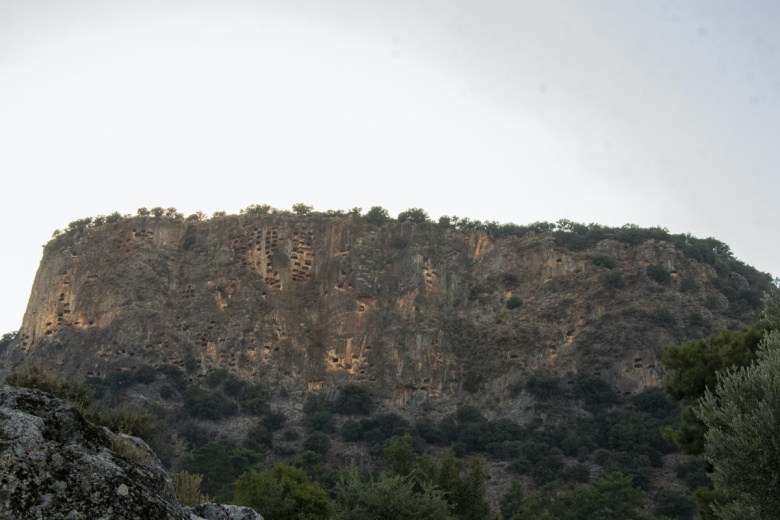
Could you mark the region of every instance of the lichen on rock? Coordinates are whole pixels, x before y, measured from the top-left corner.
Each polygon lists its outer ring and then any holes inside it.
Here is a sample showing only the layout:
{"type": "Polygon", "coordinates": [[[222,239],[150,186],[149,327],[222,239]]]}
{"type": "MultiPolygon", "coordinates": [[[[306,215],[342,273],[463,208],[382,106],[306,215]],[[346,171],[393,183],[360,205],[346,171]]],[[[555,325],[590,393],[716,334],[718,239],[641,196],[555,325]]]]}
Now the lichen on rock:
{"type": "Polygon", "coordinates": [[[124,520],[157,519],[161,520],[230,519],[258,519],[260,515],[250,516],[253,511],[233,506],[208,505],[203,511],[232,512],[233,516],[205,516],[183,509],[176,498],[171,481],[151,449],[139,439],[125,435],[118,435],[90,423],[75,408],[48,394],[35,390],[5,386],[0,389],[0,519],[94,520],[99,519],[124,520]]]}

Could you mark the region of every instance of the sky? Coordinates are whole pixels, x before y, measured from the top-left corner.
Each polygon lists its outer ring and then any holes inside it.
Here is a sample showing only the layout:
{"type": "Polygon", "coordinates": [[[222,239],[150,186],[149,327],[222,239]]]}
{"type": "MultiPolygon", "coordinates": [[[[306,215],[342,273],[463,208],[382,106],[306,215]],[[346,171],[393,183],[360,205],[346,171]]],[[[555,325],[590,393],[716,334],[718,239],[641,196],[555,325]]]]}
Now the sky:
{"type": "Polygon", "coordinates": [[[320,211],[382,205],[394,216],[411,207],[423,208],[436,220],[441,214],[522,224],[563,219],[616,226],[630,223],[718,239],[730,245],[736,257],[764,272],[780,276],[780,213],[775,202],[780,189],[780,2],[740,0],[494,0],[278,0],[0,0],[0,210],[2,251],[0,333],[19,329],[44,243],[72,220],[114,212],[135,213],[139,207],[175,207],[184,213],[240,210],[254,203],[285,209],[302,202],[320,211]]]}

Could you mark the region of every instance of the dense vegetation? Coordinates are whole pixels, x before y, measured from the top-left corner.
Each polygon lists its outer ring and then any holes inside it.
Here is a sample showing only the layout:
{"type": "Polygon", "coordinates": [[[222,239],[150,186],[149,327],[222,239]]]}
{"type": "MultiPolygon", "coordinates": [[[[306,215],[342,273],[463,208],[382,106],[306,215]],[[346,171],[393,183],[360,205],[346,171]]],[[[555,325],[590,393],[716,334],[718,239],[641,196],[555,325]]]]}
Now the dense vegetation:
{"type": "Polygon", "coordinates": [[[312,518],[383,518],[402,513],[413,518],[487,519],[485,463],[505,460],[516,480],[500,503],[505,518],[588,518],[597,510],[613,507],[624,518],[651,518],[640,512],[650,498],[655,509],[692,511],[692,500],[676,495],[651,498],[646,494],[653,471],[660,466],[663,454],[674,449],[660,437],[660,427],[676,424],[677,408],[658,391],[650,391],[625,400],[598,378],[580,376],[571,389],[563,390],[555,375],[538,373],[529,378],[525,388],[540,400],[579,399],[591,414],[569,428],[533,424],[522,426],[507,419],[487,420],[478,409],[465,405],[438,421],[421,416],[413,423],[391,412],[373,413],[378,407],[365,387],[353,384],[342,387],[335,396],[311,391],[304,404],[303,437],[282,413],[269,409],[261,387],[238,382],[228,371],[216,370],[207,375],[203,388],[186,383],[185,371],[168,365],[153,369],[144,365],[134,371],[89,380],[89,386],[58,382],[51,372],[21,371],[8,378],[9,383],[43,389],[80,404],[92,420],[146,439],[170,465],[167,440],[174,436],[187,443],[190,455],[177,460],[179,491],[189,501],[208,496],[220,501],[253,506],[265,514],[281,518],[300,518],[300,511],[310,511],[312,518]],[[182,399],[184,406],[174,417],[160,408],[139,409],[123,404],[122,395],[134,385],[155,385],[182,399]],[[335,464],[330,447],[335,441],[364,445],[380,464],[363,472],[335,464]],[[256,418],[240,444],[217,435],[207,424],[233,413],[256,418]],[[285,461],[266,466],[270,454],[285,461]],[[94,403],[94,395],[100,395],[102,405],[94,403]]]}
{"type": "Polygon", "coordinates": [[[777,492],[780,487],[780,478],[776,470],[780,460],[780,448],[776,440],[780,437],[780,418],[777,413],[780,407],[780,292],[775,288],[764,296],[764,313],[760,322],[736,331],[727,331],[705,338],[667,347],[662,361],[672,371],[666,380],[666,392],[670,399],[680,400],[684,406],[681,423],[677,429],[666,428],[663,435],[688,453],[702,453],[708,464],[712,482],[701,481],[693,495],[697,499],[699,515],[704,519],[715,518],[731,519],[746,518],[772,519],[780,517],[780,503],[777,492]]]}

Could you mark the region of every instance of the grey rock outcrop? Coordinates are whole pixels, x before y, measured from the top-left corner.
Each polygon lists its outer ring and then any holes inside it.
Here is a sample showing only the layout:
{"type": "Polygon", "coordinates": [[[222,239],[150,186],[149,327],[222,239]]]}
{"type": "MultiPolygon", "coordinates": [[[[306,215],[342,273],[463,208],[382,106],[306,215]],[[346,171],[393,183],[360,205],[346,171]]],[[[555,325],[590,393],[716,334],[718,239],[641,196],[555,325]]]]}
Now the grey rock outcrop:
{"type": "Polygon", "coordinates": [[[0,390],[0,519],[93,520],[191,520],[198,519],[256,520],[263,518],[246,508],[208,504],[196,509],[198,517],[182,508],[177,499],[170,479],[149,447],[140,439],[111,432],[88,422],[77,409],[48,394],[34,390],[4,386],[0,390]]]}
{"type": "Polygon", "coordinates": [[[191,508],[184,509],[192,515],[191,520],[263,520],[262,516],[250,508],[238,506],[209,503],[205,503],[191,508]]]}

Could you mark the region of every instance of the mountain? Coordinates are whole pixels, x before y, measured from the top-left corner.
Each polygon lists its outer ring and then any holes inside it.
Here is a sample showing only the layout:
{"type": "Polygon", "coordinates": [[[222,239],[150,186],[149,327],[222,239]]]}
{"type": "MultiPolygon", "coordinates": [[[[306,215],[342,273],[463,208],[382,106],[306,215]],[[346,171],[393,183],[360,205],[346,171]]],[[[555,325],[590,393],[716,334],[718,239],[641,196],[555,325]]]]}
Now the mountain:
{"type": "Polygon", "coordinates": [[[595,375],[626,396],[661,385],[664,373],[658,361],[663,346],[755,320],[769,278],[733,258],[724,244],[654,229],[589,227],[565,221],[527,226],[452,226],[450,222],[383,222],[357,215],[223,215],[207,220],[144,216],[73,226],[47,243],[19,334],[0,354],[0,365],[6,374],[20,363],[35,362],[75,379],[105,378],[111,373],[171,365],[186,369],[188,383],[196,384],[221,367],[240,379],[265,384],[273,402],[290,409],[299,408],[307,392],[358,383],[368,387],[375,401],[409,416],[425,411],[446,413],[462,402],[479,405],[485,414],[526,422],[533,417],[532,402],[518,391],[533,373],[552,374],[571,386],[577,373],[595,375]]]}

